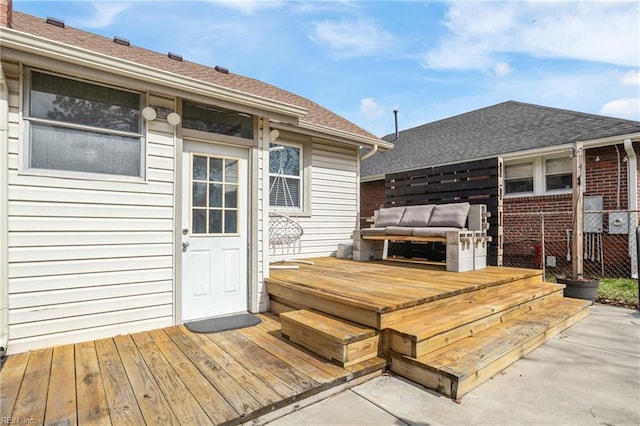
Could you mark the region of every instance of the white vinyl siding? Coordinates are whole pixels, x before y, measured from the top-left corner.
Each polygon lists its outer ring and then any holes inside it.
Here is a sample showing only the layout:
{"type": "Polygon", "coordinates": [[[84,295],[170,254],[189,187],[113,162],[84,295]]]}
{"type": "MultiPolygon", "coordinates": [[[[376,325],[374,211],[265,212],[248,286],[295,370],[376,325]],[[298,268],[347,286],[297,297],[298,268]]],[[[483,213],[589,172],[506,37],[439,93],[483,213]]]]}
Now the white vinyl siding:
{"type": "MultiPolygon", "coordinates": [[[[173,128],[162,122],[150,122],[147,134],[147,182],[108,181],[82,176],[76,178],[32,175],[19,173],[21,136],[19,132],[19,95],[18,66],[10,64],[3,64],[9,75],[10,101],[9,184],[9,243],[8,258],[9,280],[9,353],[16,353],[31,349],[169,326],[173,324],[173,303],[174,143],[173,128]]],[[[161,99],[152,99],[155,104],[169,101],[161,99]]]]}
{"type": "Polygon", "coordinates": [[[356,226],[358,208],[356,195],[358,191],[357,160],[357,147],[341,147],[325,144],[313,143],[312,148],[310,193],[311,197],[311,216],[296,218],[304,230],[301,252],[297,258],[320,257],[335,255],[338,243],[352,243],[352,234],[356,226]]]}

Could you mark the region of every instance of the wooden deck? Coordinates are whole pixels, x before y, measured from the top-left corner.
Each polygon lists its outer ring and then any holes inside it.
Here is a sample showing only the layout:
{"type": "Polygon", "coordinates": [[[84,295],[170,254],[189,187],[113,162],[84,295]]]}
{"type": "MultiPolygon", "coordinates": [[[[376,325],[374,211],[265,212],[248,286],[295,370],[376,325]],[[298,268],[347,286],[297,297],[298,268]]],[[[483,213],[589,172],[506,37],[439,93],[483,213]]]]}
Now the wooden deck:
{"type": "Polygon", "coordinates": [[[444,266],[413,262],[385,261],[356,262],[351,260],[331,258],[313,258],[314,265],[301,265],[299,269],[272,270],[267,283],[273,306],[278,310],[278,303],[286,300],[285,305],[299,308],[308,307],[381,330],[388,327],[411,310],[430,302],[511,282],[538,283],[542,282],[542,271],[530,269],[489,267],[481,270],[465,272],[447,272],[444,266]]]}
{"type": "Polygon", "coordinates": [[[24,424],[237,424],[251,420],[298,401],[338,389],[379,374],[386,364],[385,359],[375,358],[344,369],[290,344],[281,338],[279,320],[271,315],[260,315],[262,323],[254,327],[214,334],[193,334],[181,326],[34,351],[8,357],[0,373],[0,417],[24,424]]]}

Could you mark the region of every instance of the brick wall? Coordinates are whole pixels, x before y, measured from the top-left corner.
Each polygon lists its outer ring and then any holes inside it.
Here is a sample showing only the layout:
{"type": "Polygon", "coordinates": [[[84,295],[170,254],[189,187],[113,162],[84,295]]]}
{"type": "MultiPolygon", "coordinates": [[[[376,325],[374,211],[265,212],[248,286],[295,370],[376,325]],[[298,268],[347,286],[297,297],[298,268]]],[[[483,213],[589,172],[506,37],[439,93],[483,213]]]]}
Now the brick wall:
{"type": "Polygon", "coordinates": [[[369,224],[365,223],[363,218],[365,218],[373,216],[374,211],[384,206],[385,202],[385,179],[369,182],[364,182],[360,184],[360,207],[361,227],[369,227],[369,224]]]}
{"type": "MultiPolygon", "coordinates": [[[[540,267],[541,220],[539,216],[511,216],[515,214],[545,212],[544,226],[545,236],[545,255],[556,257],[558,271],[572,268],[567,260],[567,238],[566,229],[572,229],[572,198],[571,194],[530,197],[504,198],[504,246],[505,266],[540,267]]],[[[603,210],[616,210],[618,202],[618,157],[614,146],[586,150],[586,181],[585,196],[603,196],[603,210]]],[[[630,269],[630,260],[627,247],[627,235],[612,235],[607,232],[608,224],[608,217],[605,213],[603,226],[605,231],[602,236],[605,276],[619,276],[630,269]]],[[[618,145],[620,156],[620,208],[624,210],[637,208],[637,206],[628,206],[627,176],[629,163],[622,160],[626,156],[623,145],[618,145]]],[[[585,272],[600,273],[602,269],[601,261],[585,260],[585,272]]]]}
{"type": "Polygon", "coordinates": [[[12,0],[0,0],[0,27],[6,27],[11,28],[12,14],[12,0]]]}

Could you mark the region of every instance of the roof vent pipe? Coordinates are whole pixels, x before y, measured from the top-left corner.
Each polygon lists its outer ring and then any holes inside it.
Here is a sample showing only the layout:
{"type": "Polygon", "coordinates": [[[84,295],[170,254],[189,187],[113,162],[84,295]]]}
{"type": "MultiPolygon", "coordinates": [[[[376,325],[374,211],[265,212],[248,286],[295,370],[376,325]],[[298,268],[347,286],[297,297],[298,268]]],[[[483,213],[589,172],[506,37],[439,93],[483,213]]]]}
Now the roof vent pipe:
{"type": "Polygon", "coordinates": [[[393,111],[394,115],[395,131],[395,135],[394,140],[398,140],[399,139],[398,120],[398,110],[396,109],[394,110],[393,111]]]}

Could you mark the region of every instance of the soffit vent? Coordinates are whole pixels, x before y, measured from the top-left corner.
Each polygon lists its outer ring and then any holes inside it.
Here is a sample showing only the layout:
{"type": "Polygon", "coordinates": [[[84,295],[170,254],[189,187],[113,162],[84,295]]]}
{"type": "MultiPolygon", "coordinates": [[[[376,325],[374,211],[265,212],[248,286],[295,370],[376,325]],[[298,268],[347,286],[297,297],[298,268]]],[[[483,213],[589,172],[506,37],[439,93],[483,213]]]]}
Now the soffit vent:
{"type": "Polygon", "coordinates": [[[48,17],[47,16],[46,23],[57,27],[64,28],[65,28],[65,22],[62,20],[56,18],[48,17]]]}

